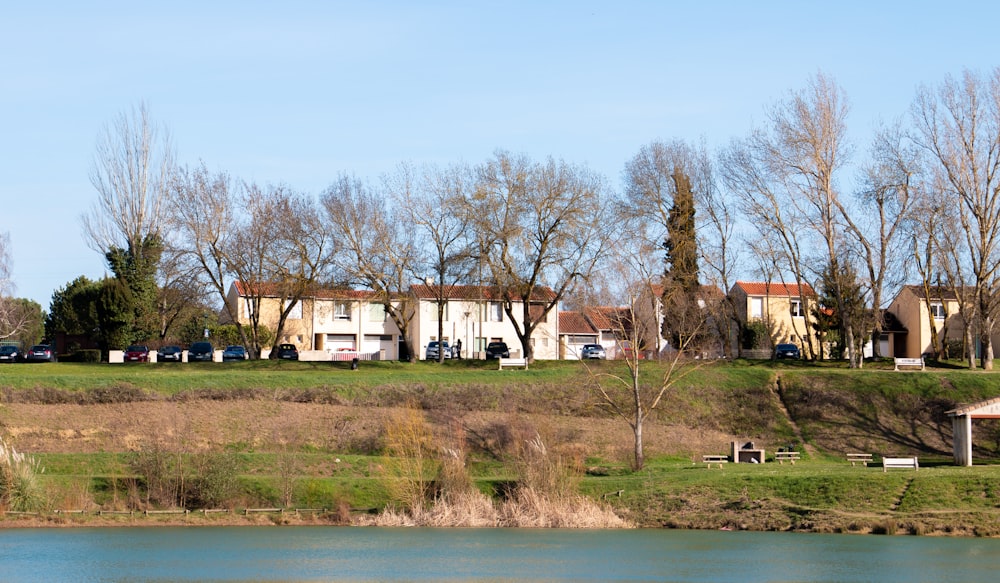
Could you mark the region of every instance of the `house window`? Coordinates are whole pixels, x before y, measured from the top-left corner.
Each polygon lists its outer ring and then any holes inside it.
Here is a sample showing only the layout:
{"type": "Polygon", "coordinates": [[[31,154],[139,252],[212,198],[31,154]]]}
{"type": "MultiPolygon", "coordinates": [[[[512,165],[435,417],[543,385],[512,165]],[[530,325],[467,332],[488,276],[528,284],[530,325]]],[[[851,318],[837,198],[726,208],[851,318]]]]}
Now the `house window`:
{"type": "Polygon", "coordinates": [[[503,322],[503,313],[502,304],[499,302],[490,302],[488,309],[488,313],[487,320],[493,322],[503,322]]]}
{"type": "Polygon", "coordinates": [[[943,304],[940,302],[932,302],[930,305],[930,309],[931,313],[935,319],[945,319],[945,312],[943,304]]]}
{"type": "Polygon", "coordinates": [[[749,317],[759,319],[763,317],[763,298],[757,297],[751,297],[750,300],[750,312],[749,317]]]}
{"type": "Polygon", "coordinates": [[[386,313],[384,304],[374,303],[369,305],[369,322],[384,322],[386,318],[386,313]]]}
{"type": "Polygon", "coordinates": [[[804,315],[802,304],[800,299],[791,299],[790,302],[790,312],[793,317],[803,317],[804,315]]]}
{"type": "MultiPolygon", "coordinates": [[[[302,319],[302,306],[301,302],[295,302],[294,304],[288,312],[287,319],[302,319]]],[[[287,300],[283,302],[283,311],[289,308],[289,303],[287,300]]]]}
{"type": "Polygon", "coordinates": [[[345,320],[349,321],[351,319],[349,303],[347,302],[334,302],[334,320],[345,320]]]}

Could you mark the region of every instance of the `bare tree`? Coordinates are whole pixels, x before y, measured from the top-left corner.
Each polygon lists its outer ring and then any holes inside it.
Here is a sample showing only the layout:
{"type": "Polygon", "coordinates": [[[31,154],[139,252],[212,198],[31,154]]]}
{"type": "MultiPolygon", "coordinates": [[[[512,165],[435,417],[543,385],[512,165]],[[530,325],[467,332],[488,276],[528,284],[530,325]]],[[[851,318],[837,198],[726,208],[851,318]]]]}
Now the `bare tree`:
{"type": "Polygon", "coordinates": [[[168,133],[152,124],[146,104],[142,103],[128,112],[124,112],[106,127],[97,144],[90,178],[98,196],[90,211],[82,216],[84,235],[91,247],[103,255],[118,279],[130,289],[133,317],[133,336],[145,336],[154,332],[156,327],[156,271],[162,249],[163,207],[173,166],[173,154],[168,133]]]}
{"type": "MultiPolygon", "coordinates": [[[[474,237],[471,236],[469,226],[472,220],[461,203],[472,189],[472,177],[470,168],[459,165],[444,169],[429,167],[424,170],[421,188],[417,191],[410,189],[396,189],[396,205],[416,228],[417,246],[426,259],[422,262],[433,275],[433,281],[426,286],[434,294],[438,324],[437,337],[439,341],[443,340],[444,332],[445,308],[455,285],[466,283],[474,267],[474,237]]],[[[445,355],[444,350],[438,350],[438,362],[443,362],[445,355]]]]}
{"type": "Polygon", "coordinates": [[[10,246],[10,234],[4,231],[0,236],[0,340],[5,340],[17,337],[27,330],[35,322],[31,311],[26,308],[25,302],[16,300],[12,297],[15,290],[15,286],[12,277],[12,256],[10,246]]]}
{"type": "Polygon", "coordinates": [[[976,288],[965,283],[970,280],[967,259],[969,255],[957,210],[953,205],[946,205],[935,199],[934,209],[930,211],[928,221],[939,224],[926,238],[935,262],[926,264],[937,266],[938,271],[924,270],[922,280],[924,291],[924,299],[933,341],[933,349],[936,358],[955,358],[948,348],[949,309],[948,294],[954,297],[962,327],[963,351],[970,369],[977,369],[973,338],[974,327],[977,320],[979,304],[976,298],[976,288]],[[932,308],[933,300],[940,301],[942,326],[938,327],[937,317],[932,308]],[[941,279],[942,271],[945,277],[943,285],[941,279]]]}
{"type": "MultiPolygon", "coordinates": [[[[271,262],[269,271],[274,274],[271,282],[280,302],[281,308],[274,332],[275,343],[282,342],[282,333],[288,317],[305,296],[316,291],[320,283],[332,279],[330,270],[335,250],[335,234],[328,230],[320,209],[313,197],[294,193],[282,188],[276,188],[267,194],[268,226],[273,236],[267,257],[271,262]]],[[[270,357],[275,360],[278,356],[277,350],[271,350],[270,357]]]]}
{"type": "MultiPolygon", "coordinates": [[[[235,323],[240,321],[238,307],[226,302],[227,291],[234,280],[229,253],[234,247],[233,241],[239,228],[237,222],[238,192],[230,176],[223,172],[211,173],[203,163],[195,169],[179,168],[171,184],[168,212],[172,236],[167,241],[168,263],[177,265],[178,272],[188,275],[203,290],[216,298],[223,307],[229,320],[235,323]]],[[[251,346],[242,326],[238,326],[242,342],[247,346],[251,346]]]]}
{"type": "Polygon", "coordinates": [[[479,167],[475,191],[465,201],[479,240],[480,255],[520,341],[526,359],[533,361],[532,333],[577,281],[587,277],[602,254],[607,240],[603,185],[600,177],[586,169],[549,159],[545,164],[534,163],[525,156],[516,156],[501,151],[479,167]],[[522,305],[521,313],[515,314],[512,309],[517,301],[522,305]],[[546,285],[552,289],[552,295],[541,292],[546,285]]]}
{"type": "Polygon", "coordinates": [[[90,179],[98,194],[98,199],[87,214],[82,217],[85,236],[92,247],[103,255],[115,247],[126,249],[139,249],[146,239],[160,236],[163,217],[162,204],[165,200],[173,164],[173,153],[168,132],[153,125],[147,106],[141,103],[130,111],[122,113],[106,127],[97,144],[90,179]]]}
{"type": "MultiPolygon", "coordinates": [[[[657,294],[651,294],[649,254],[638,248],[632,238],[621,237],[614,240],[610,253],[612,269],[608,273],[615,278],[632,283],[625,289],[622,298],[624,307],[617,311],[613,321],[616,335],[620,338],[619,358],[626,366],[623,374],[608,371],[592,372],[591,376],[599,405],[624,420],[632,430],[633,444],[633,470],[644,468],[644,428],[649,415],[661,404],[673,386],[703,362],[690,359],[685,354],[690,347],[686,344],[678,345],[665,364],[655,364],[646,360],[640,348],[643,342],[640,324],[647,310],[646,301],[657,294]],[[660,369],[659,376],[650,373],[649,368],[660,369]]],[[[694,329],[693,333],[682,335],[683,342],[692,342],[700,336],[694,329]]],[[[703,313],[700,321],[703,328],[708,320],[703,313]]]]}
{"type": "Polygon", "coordinates": [[[410,325],[413,315],[408,296],[404,293],[415,276],[416,250],[413,233],[398,210],[386,204],[387,193],[410,188],[409,173],[402,171],[393,178],[386,177],[387,185],[383,191],[374,190],[356,178],[342,174],[323,194],[321,200],[330,229],[338,239],[340,252],[335,265],[349,280],[372,289],[375,294],[373,301],[380,302],[400,333],[410,362],[415,362],[416,358],[410,325]]]}
{"type": "Polygon", "coordinates": [[[706,183],[704,189],[696,192],[696,201],[703,219],[698,231],[700,258],[704,268],[704,284],[716,286],[723,294],[713,305],[716,312],[713,318],[716,330],[722,342],[723,355],[727,358],[734,356],[733,344],[735,340],[739,351],[738,334],[739,326],[734,299],[727,293],[735,281],[735,270],[741,262],[742,247],[736,243],[736,231],[738,219],[734,202],[728,194],[719,189],[714,178],[714,173],[711,174],[712,179],[706,183]]]}
{"type": "Polygon", "coordinates": [[[243,296],[250,323],[250,351],[252,356],[259,355],[264,339],[261,307],[265,298],[275,298],[280,306],[273,339],[281,343],[281,333],[288,316],[305,295],[315,289],[317,283],[327,272],[332,234],[320,223],[320,216],[311,199],[297,194],[280,185],[263,187],[254,183],[243,183],[239,203],[243,211],[237,218],[236,229],[225,250],[226,268],[245,287],[243,296]]]}
{"type": "Polygon", "coordinates": [[[627,216],[640,219],[635,225],[643,230],[635,233],[653,244],[661,247],[668,236],[671,209],[674,205],[677,189],[677,175],[682,174],[689,178],[696,197],[704,196],[714,189],[710,161],[704,147],[694,147],[680,140],[676,140],[668,143],[655,141],[645,146],[627,163],[624,171],[625,191],[622,210],[627,216]]]}
{"type": "Polygon", "coordinates": [[[699,293],[697,260],[699,259],[698,238],[694,228],[685,224],[684,211],[694,212],[702,207],[698,199],[704,199],[714,188],[710,161],[704,147],[694,148],[681,140],[667,143],[657,141],[643,147],[627,164],[624,172],[625,195],[620,213],[630,220],[632,235],[643,238],[645,247],[657,247],[664,251],[663,275],[660,279],[661,300],[675,308],[667,311],[670,317],[663,322],[670,336],[677,336],[683,327],[674,324],[675,318],[687,312],[683,307],[696,302],[699,293]]]}
{"type": "MultiPolygon", "coordinates": [[[[755,130],[746,141],[734,143],[723,156],[723,173],[729,187],[741,197],[743,209],[761,236],[774,239],[783,259],[782,273],[789,273],[800,287],[806,280],[807,265],[836,265],[844,240],[844,230],[839,224],[840,197],[836,177],[850,151],[846,138],[847,103],[843,91],[830,79],[820,73],[802,90],[794,92],[768,109],[766,130],[755,130]],[[823,250],[822,259],[809,262],[803,251],[814,247],[808,239],[820,244],[823,250]]],[[[862,363],[854,339],[857,322],[846,316],[845,292],[839,277],[835,279],[835,296],[852,368],[862,363]]],[[[808,297],[802,297],[805,318],[807,353],[812,351],[808,297]]]]}
{"type": "Polygon", "coordinates": [[[912,108],[916,143],[933,159],[935,172],[949,195],[959,202],[959,217],[969,256],[966,260],[973,282],[980,326],[979,334],[982,345],[982,367],[992,371],[994,358],[992,340],[1000,298],[994,289],[1000,264],[1000,68],[995,68],[987,77],[966,71],[960,80],[949,77],[936,89],[924,88],[919,91],[912,108]]]}
{"type": "MultiPolygon", "coordinates": [[[[870,161],[865,165],[863,186],[856,198],[856,206],[850,209],[839,197],[835,201],[849,237],[863,259],[867,277],[865,283],[869,291],[874,317],[869,323],[877,341],[882,331],[883,321],[880,314],[886,287],[899,285],[905,275],[902,260],[906,256],[898,251],[905,238],[912,232],[914,207],[926,191],[919,152],[908,142],[898,124],[880,130],[876,135],[871,150],[870,161]]],[[[879,355],[879,341],[874,343],[874,355],[879,355]]]]}
{"type": "MultiPolygon", "coordinates": [[[[792,94],[787,101],[778,104],[771,111],[769,117],[774,130],[769,143],[769,161],[780,176],[788,197],[788,202],[799,207],[806,222],[825,246],[825,265],[837,265],[846,260],[840,256],[844,243],[844,231],[838,223],[839,213],[843,208],[835,178],[849,154],[849,146],[846,142],[846,117],[848,109],[846,97],[840,87],[831,79],[819,74],[801,91],[792,94]]],[[[854,368],[861,366],[863,361],[856,348],[855,333],[859,323],[847,304],[844,278],[836,276],[833,280],[835,298],[847,349],[850,366],[854,368]]]]}
{"type": "MultiPolygon", "coordinates": [[[[768,284],[776,276],[784,283],[786,274],[790,274],[799,289],[807,282],[806,269],[808,262],[804,250],[809,247],[803,239],[808,227],[804,213],[789,201],[789,193],[782,174],[772,158],[771,137],[755,129],[747,139],[734,141],[720,153],[720,174],[727,189],[737,197],[739,211],[748,219],[754,234],[748,240],[748,248],[757,255],[758,264],[763,267],[762,271],[768,273],[768,284]]],[[[805,330],[794,329],[795,334],[807,340],[804,347],[807,358],[815,358],[815,350],[810,333],[810,298],[803,296],[802,303],[805,320],[805,330]]]]}
{"type": "Polygon", "coordinates": [[[7,231],[0,233],[0,296],[5,296],[12,295],[14,287],[12,276],[12,259],[10,234],[7,231]]]}

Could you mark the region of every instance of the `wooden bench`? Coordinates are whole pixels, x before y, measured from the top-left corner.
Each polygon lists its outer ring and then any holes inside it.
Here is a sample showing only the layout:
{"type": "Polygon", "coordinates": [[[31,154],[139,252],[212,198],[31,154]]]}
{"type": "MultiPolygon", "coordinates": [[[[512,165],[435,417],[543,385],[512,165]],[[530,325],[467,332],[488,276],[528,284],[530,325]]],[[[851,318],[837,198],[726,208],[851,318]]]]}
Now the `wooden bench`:
{"type": "Polygon", "coordinates": [[[917,457],[883,457],[883,472],[887,472],[887,469],[892,468],[911,468],[915,470],[919,469],[917,457]]]}
{"type": "Polygon", "coordinates": [[[794,465],[796,461],[800,460],[800,452],[796,451],[779,451],[775,453],[775,460],[779,462],[779,464],[783,464],[784,461],[789,461],[791,465],[794,465]]]}
{"type": "Polygon", "coordinates": [[[923,358],[894,358],[894,371],[899,371],[901,366],[919,367],[921,371],[925,370],[925,367],[923,358]]]}
{"type": "Polygon", "coordinates": [[[857,463],[862,463],[866,468],[869,463],[873,462],[873,458],[872,454],[868,453],[847,453],[846,455],[847,459],[853,467],[857,463]]]}
{"type": "Polygon", "coordinates": [[[726,455],[702,455],[703,463],[706,463],[708,468],[711,468],[713,464],[719,465],[719,469],[722,469],[722,464],[729,462],[729,457],[726,455]]]}
{"type": "Polygon", "coordinates": [[[501,358],[497,360],[499,363],[498,370],[502,370],[505,368],[514,368],[512,367],[522,368],[526,370],[528,367],[527,358],[501,358]]]}

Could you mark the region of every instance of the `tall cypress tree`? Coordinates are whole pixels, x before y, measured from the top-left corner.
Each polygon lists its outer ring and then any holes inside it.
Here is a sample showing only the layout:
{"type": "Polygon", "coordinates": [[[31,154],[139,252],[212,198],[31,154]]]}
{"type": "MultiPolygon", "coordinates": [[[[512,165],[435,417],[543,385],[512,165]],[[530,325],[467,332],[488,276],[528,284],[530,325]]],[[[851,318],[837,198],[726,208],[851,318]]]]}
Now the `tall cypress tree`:
{"type": "Polygon", "coordinates": [[[703,334],[704,315],[698,304],[699,287],[697,258],[698,254],[695,233],[695,211],[694,196],[689,176],[680,169],[675,167],[672,177],[675,187],[673,204],[669,212],[667,224],[667,238],[664,242],[666,260],[662,302],[666,316],[663,323],[663,334],[675,348],[680,349],[691,344],[699,335],[703,334]]]}
{"type": "Polygon", "coordinates": [[[675,191],[673,203],[669,213],[667,227],[667,238],[664,243],[666,254],[666,275],[672,286],[690,294],[696,293],[698,285],[697,245],[695,235],[695,208],[694,197],[689,176],[678,168],[672,175],[675,185],[675,191]]]}

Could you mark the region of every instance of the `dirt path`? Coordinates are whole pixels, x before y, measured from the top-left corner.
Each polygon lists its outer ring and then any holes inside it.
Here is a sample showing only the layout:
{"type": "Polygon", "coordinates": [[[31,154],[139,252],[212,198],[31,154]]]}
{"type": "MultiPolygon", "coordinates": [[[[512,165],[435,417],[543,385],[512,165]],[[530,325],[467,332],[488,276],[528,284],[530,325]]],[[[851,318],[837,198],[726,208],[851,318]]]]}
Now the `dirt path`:
{"type": "Polygon", "coordinates": [[[780,410],[786,421],[792,429],[797,441],[801,443],[806,453],[811,456],[817,453],[816,448],[804,441],[800,429],[794,419],[790,414],[785,403],[781,388],[781,379],[780,374],[775,376],[774,382],[768,384],[769,389],[774,396],[780,410]]]}

